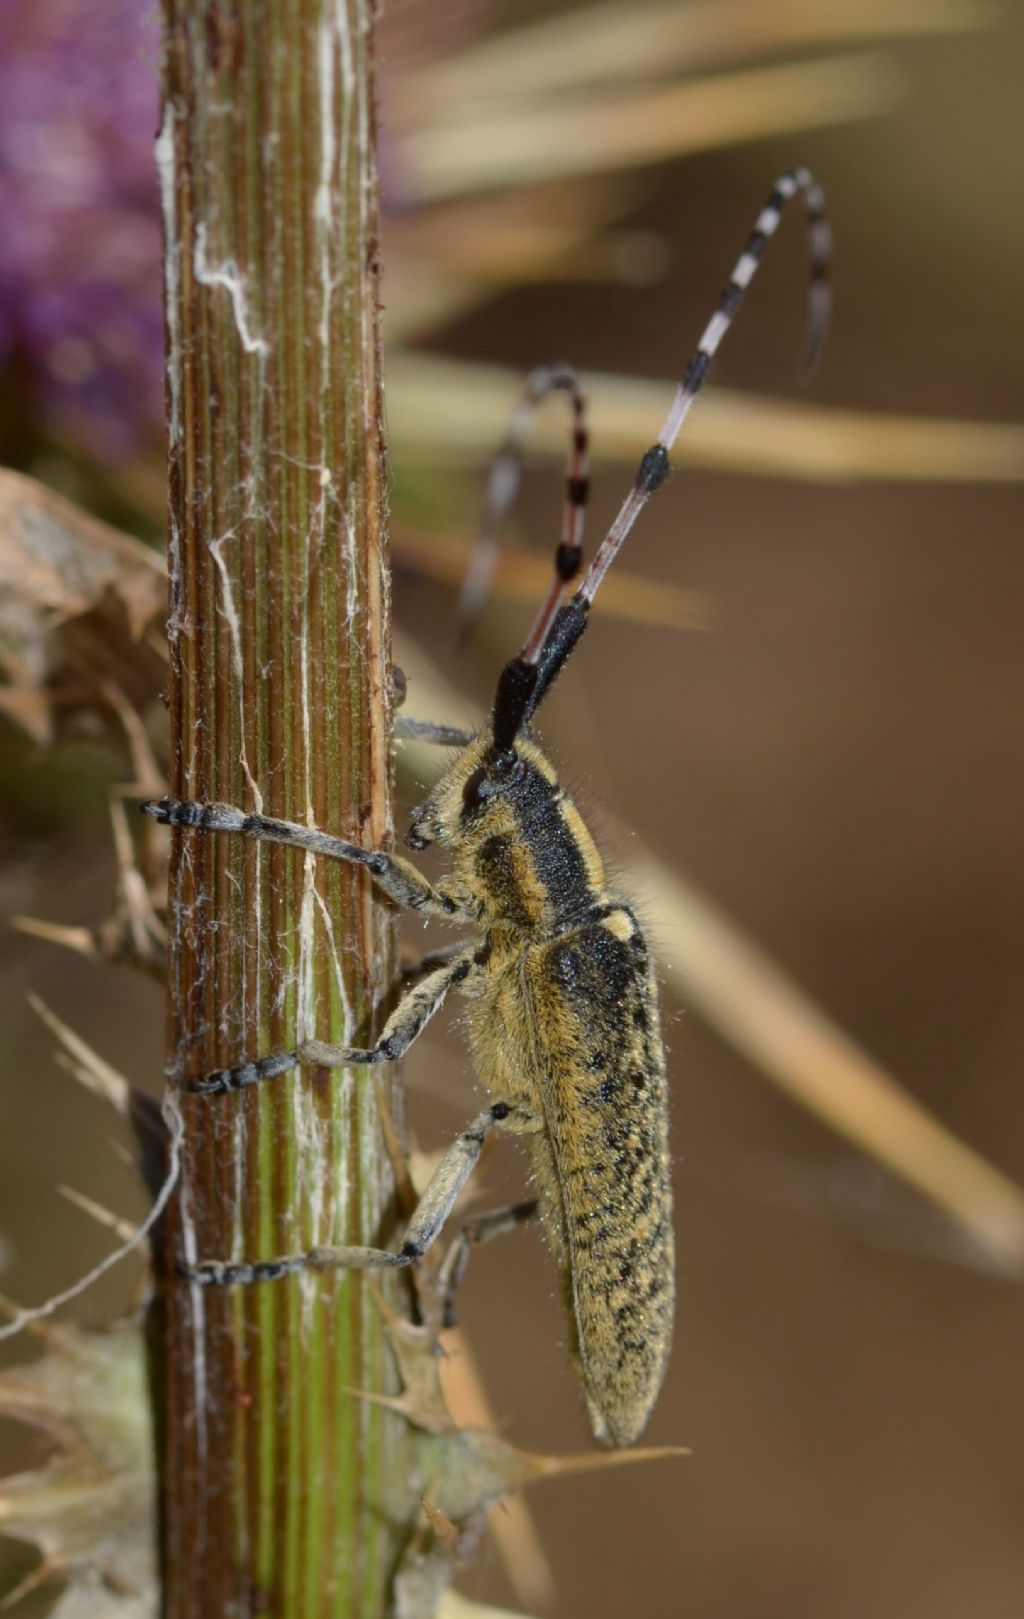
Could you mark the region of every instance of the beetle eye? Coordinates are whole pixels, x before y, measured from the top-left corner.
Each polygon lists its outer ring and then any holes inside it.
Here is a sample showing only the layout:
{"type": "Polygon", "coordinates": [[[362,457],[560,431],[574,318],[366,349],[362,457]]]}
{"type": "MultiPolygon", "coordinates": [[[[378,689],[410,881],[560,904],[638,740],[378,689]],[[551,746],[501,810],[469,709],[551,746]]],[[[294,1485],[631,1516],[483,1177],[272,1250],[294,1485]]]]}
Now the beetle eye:
{"type": "Polygon", "coordinates": [[[488,790],[487,771],[481,766],[468,777],[463,789],[463,802],[466,812],[479,808],[489,794],[488,790]]]}

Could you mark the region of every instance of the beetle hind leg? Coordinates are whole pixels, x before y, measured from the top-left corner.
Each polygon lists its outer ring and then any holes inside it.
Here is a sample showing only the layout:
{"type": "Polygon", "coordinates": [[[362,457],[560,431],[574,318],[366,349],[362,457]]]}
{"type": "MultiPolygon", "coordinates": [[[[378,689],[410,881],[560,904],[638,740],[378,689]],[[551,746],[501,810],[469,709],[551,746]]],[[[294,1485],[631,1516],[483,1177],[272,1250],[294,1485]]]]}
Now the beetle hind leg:
{"type": "Polygon", "coordinates": [[[464,1276],[471,1252],[497,1237],[517,1228],[536,1215],[539,1205],[537,1199],[531,1199],[468,1219],[451,1243],[440,1270],[439,1279],[443,1293],[442,1326],[446,1328],[454,1327],[458,1321],[455,1296],[464,1276]]]}
{"type": "Polygon", "coordinates": [[[509,1117],[513,1110],[506,1102],[496,1102],[480,1113],[456,1139],[440,1161],[408,1225],[403,1246],[397,1251],[355,1246],[317,1247],[305,1253],[246,1263],[207,1261],[193,1267],[183,1267],[178,1271],[184,1280],[201,1285],[253,1284],[307,1271],[334,1271],[408,1267],[426,1253],[442,1230],[458,1197],[479,1160],[483,1144],[493,1128],[509,1117]]]}

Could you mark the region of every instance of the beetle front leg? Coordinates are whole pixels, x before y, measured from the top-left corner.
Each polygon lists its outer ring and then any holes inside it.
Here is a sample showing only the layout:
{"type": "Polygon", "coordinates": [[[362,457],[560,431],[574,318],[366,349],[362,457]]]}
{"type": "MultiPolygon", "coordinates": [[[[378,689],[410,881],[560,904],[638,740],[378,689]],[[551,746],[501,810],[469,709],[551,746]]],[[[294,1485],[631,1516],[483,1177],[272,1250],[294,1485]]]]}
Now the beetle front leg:
{"type": "Polygon", "coordinates": [[[302,849],[324,857],[366,867],[379,887],[398,905],[419,913],[457,920],[472,920],[476,912],[466,899],[448,891],[443,883],[435,888],[410,862],[382,851],[366,850],[338,837],[301,824],[244,811],[224,803],[202,803],[165,798],[140,804],[141,812],[163,824],[219,832],[229,832],[302,849]]]}

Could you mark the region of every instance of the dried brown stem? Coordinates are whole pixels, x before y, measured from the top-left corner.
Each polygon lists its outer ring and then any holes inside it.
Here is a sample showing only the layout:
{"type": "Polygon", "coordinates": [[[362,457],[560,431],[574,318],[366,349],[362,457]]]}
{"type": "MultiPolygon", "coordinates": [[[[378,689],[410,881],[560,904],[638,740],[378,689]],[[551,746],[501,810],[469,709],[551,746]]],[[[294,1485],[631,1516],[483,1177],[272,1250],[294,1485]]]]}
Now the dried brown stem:
{"type": "MultiPolygon", "coordinates": [[[[377,281],[377,223],[371,18],[368,0],[295,0],[289,4],[164,0],[163,120],[158,146],[165,215],[170,500],[172,793],[185,799],[220,800],[327,827],[370,847],[388,841],[387,623],[377,281]]],[[[404,1422],[350,1391],[391,1391],[393,1373],[377,1307],[360,1276],[203,1291],[170,1277],[162,1330],[166,1394],[163,1457],[165,1613],[175,1619],[220,1619],[226,1614],[381,1615],[409,1505],[404,1422]]],[[[392,977],[392,927],[361,872],[249,840],[175,833],[170,880],[169,1042],[171,1082],[312,1036],[364,1042],[377,1027],[392,977]]],[[[227,1099],[182,1097],[186,1128],[182,1183],[168,1246],[172,1257],[267,1256],[323,1242],[386,1243],[393,1235],[392,1181],[380,1133],[375,1086],[365,1070],[333,1076],[305,1071],[227,1099]]]]}

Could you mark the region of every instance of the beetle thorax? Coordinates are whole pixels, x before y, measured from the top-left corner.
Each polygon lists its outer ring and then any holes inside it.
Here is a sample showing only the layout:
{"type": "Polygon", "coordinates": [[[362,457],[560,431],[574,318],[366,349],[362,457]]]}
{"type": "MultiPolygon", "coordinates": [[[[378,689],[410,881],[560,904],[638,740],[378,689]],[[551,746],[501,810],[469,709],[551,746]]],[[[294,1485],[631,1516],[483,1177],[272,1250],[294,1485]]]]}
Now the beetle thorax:
{"type": "Polygon", "coordinates": [[[413,817],[414,841],[434,841],[448,850],[453,881],[474,896],[484,923],[504,922],[535,936],[555,932],[603,902],[606,876],[601,858],[576,806],[560,786],[554,769],[537,744],[522,739],[497,771],[490,737],[486,734],[463,750],[413,817]]]}

